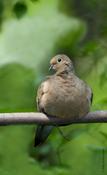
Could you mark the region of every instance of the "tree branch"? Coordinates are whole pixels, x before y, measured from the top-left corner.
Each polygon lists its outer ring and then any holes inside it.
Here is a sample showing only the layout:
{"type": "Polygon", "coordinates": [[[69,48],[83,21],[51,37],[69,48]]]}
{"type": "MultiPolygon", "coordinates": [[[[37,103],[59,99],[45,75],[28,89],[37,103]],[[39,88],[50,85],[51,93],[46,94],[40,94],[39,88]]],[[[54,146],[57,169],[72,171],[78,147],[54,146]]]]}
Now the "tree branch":
{"type": "Polygon", "coordinates": [[[42,113],[30,112],[26,113],[28,112],[22,113],[0,113],[0,125],[2,126],[6,125],[10,125],[27,124],[38,124],[53,125],[57,125],[62,126],[71,124],[88,123],[107,123],[107,110],[105,111],[97,111],[88,113],[85,117],[81,118],[71,119],[64,119],[53,117],[46,116],[46,115],[42,113]]]}

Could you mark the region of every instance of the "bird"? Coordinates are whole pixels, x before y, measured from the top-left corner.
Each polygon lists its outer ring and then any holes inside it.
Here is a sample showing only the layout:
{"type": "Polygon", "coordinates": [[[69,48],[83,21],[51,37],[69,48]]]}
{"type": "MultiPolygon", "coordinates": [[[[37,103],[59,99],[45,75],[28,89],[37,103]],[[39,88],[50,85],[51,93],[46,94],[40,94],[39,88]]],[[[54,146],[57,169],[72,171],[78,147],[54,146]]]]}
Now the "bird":
{"type": "MultiPolygon", "coordinates": [[[[50,117],[53,116],[58,118],[67,119],[71,118],[74,119],[84,117],[90,110],[90,109],[92,102],[93,96],[92,89],[82,80],[76,75],[73,63],[72,61],[67,55],[63,54],[58,54],[51,59],[50,64],[50,70],[54,70],[55,74],[46,77],[46,78],[40,85],[37,92],[37,99],[36,97],[38,111],[43,113],[50,117]]],[[[55,126],[43,125],[38,124],[36,131],[34,147],[43,144],[55,126]]]]}

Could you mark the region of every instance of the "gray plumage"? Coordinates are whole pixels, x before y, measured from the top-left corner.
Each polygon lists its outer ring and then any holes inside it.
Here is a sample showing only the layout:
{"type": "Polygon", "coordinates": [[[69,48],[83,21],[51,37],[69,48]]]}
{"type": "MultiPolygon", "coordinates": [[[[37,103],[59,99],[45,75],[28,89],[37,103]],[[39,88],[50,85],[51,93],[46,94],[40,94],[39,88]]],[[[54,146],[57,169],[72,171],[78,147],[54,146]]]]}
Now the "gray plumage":
{"type": "MultiPolygon", "coordinates": [[[[72,62],[66,55],[57,55],[50,61],[51,67],[57,72],[53,75],[48,77],[47,78],[44,82],[42,82],[38,90],[37,95],[37,101],[38,111],[46,113],[48,116],[52,116],[60,118],[74,118],[83,117],[89,112],[92,101],[92,91],[90,87],[83,81],[76,76],[72,62]]],[[[35,139],[35,146],[44,141],[48,136],[53,127],[49,127],[49,132],[46,132],[46,133],[43,139],[41,136],[45,132],[44,127],[48,131],[46,126],[42,125],[42,129],[39,125],[39,133],[37,128],[37,133],[35,139]],[[40,137],[39,141],[37,143],[37,137],[40,137]]]]}

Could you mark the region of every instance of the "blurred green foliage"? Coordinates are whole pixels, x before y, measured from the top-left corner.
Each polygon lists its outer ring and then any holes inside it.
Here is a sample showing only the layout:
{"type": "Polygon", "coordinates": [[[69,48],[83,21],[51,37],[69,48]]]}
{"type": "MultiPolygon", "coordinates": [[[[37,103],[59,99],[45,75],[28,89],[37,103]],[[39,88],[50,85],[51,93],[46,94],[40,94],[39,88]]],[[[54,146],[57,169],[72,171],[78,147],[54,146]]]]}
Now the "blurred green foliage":
{"type": "MultiPolygon", "coordinates": [[[[107,36],[107,25],[106,21],[107,15],[107,4],[106,0],[89,0],[91,1],[80,0],[82,1],[74,0],[0,0],[0,81],[0,112],[36,111],[36,92],[38,85],[44,77],[48,74],[48,67],[50,58],[58,53],[64,53],[71,57],[75,65],[77,75],[86,81],[92,87],[94,94],[94,99],[92,107],[92,110],[100,110],[107,109],[107,57],[107,48],[106,44],[107,36]]],[[[66,140],[59,134],[56,128],[53,133],[44,145],[38,148],[33,148],[33,142],[35,131],[35,126],[18,126],[0,127],[0,175],[26,174],[27,175],[41,174],[60,175],[90,175],[94,174],[98,175],[103,174],[107,175],[107,170],[106,166],[107,160],[107,129],[106,124],[89,124],[85,125],[75,125],[61,128],[67,138],[66,140]]]]}

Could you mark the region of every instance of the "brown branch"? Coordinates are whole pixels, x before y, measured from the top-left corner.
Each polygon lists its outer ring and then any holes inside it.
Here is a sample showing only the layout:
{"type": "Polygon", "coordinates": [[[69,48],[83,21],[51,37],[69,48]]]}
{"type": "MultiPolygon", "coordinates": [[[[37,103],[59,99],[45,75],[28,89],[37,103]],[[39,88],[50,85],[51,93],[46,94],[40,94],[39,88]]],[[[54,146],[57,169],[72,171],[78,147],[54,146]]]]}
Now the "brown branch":
{"type": "Polygon", "coordinates": [[[82,118],[72,119],[64,119],[53,117],[46,116],[46,115],[42,113],[30,112],[26,113],[28,112],[22,113],[0,113],[0,124],[1,126],[6,125],[13,125],[17,124],[15,125],[22,124],[37,124],[54,125],[58,125],[62,126],[71,124],[88,123],[107,123],[107,111],[94,111],[96,112],[91,112],[86,115],[86,116],[82,118]]]}

